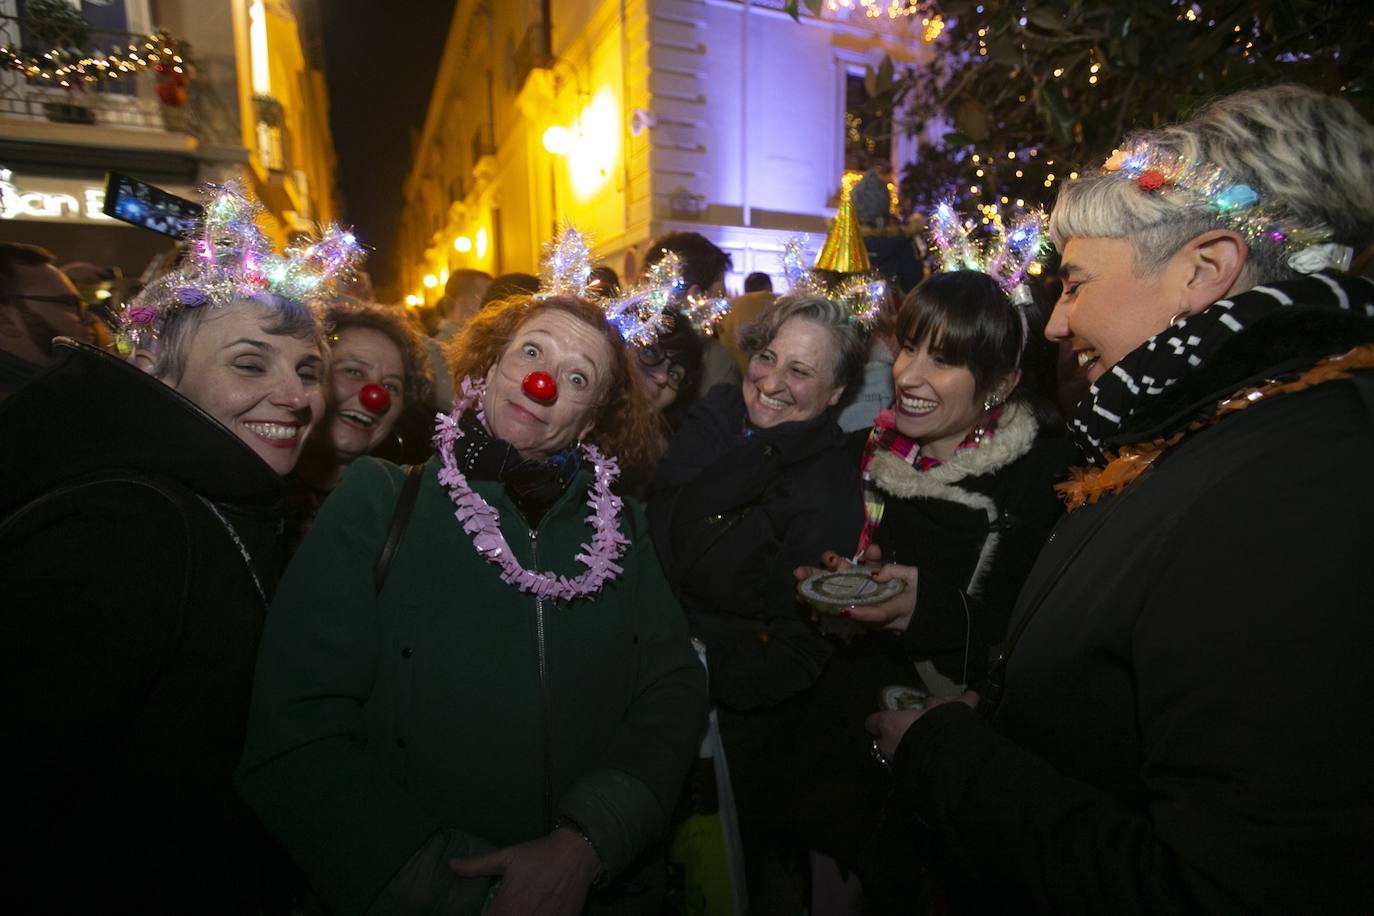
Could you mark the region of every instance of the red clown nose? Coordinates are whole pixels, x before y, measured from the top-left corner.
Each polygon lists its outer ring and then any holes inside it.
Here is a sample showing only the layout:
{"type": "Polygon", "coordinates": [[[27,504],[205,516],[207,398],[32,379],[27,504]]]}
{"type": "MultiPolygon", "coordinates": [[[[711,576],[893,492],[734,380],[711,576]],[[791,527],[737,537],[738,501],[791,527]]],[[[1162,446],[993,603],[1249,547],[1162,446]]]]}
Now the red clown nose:
{"type": "Polygon", "coordinates": [[[383,387],[376,384],[367,384],[359,390],[359,400],[362,406],[370,412],[379,415],[384,414],[390,406],[390,393],[383,387]]]}
{"type": "Polygon", "coordinates": [[[525,393],[535,400],[544,403],[552,402],[557,396],[558,392],[555,380],[547,373],[540,371],[535,371],[526,376],[522,383],[522,387],[525,393]]]}

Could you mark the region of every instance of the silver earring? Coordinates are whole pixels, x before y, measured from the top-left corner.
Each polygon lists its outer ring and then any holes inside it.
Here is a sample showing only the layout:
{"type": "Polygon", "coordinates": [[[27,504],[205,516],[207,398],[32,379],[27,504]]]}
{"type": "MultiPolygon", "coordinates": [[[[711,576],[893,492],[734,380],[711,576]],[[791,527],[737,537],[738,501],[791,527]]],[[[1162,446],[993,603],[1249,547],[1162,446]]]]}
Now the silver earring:
{"type": "Polygon", "coordinates": [[[1167,327],[1174,328],[1180,327],[1191,315],[1190,311],[1186,308],[1184,308],[1175,313],[1171,318],[1167,327]]]}
{"type": "Polygon", "coordinates": [[[990,394],[985,399],[983,403],[984,411],[988,412],[1001,404],[1002,402],[1001,398],[994,394],[990,394]]]}

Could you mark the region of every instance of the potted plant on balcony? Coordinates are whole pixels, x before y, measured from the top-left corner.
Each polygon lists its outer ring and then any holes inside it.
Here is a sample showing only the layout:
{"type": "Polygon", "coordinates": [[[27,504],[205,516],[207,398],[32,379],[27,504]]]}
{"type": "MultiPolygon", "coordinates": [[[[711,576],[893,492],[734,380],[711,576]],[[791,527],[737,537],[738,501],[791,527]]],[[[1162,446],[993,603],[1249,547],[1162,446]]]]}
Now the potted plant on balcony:
{"type": "MultiPolygon", "coordinates": [[[[65,0],[29,0],[24,5],[21,29],[23,48],[32,57],[42,58],[46,55],[55,62],[66,60],[78,60],[85,54],[90,38],[89,25],[79,11],[65,0]]],[[[44,112],[50,120],[68,123],[91,124],[95,122],[94,112],[84,104],[65,101],[44,101],[44,112]]],[[[80,86],[80,81],[73,81],[71,85],[80,86]]]]}

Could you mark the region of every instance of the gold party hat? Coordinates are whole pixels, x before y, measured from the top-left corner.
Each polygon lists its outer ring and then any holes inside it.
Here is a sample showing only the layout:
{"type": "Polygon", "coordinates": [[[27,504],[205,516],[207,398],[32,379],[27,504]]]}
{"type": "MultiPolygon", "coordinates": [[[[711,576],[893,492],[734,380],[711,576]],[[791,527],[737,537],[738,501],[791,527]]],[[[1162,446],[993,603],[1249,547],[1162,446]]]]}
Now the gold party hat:
{"type": "Polygon", "coordinates": [[[816,262],[816,268],[846,273],[856,273],[870,270],[871,266],[847,188],[843,193],[834,221],[816,262]]]}

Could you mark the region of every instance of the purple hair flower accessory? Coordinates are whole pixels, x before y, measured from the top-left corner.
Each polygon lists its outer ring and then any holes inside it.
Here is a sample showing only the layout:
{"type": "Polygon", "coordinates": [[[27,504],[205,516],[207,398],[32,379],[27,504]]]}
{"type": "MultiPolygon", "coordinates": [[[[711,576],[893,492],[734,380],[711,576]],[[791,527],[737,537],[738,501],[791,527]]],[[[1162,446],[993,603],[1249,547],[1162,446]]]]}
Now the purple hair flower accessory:
{"type": "Polygon", "coordinates": [[[156,319],[158,315],[157,309],[153,307],[145,305],[137,305],[129,308],[126,313],[126,319],[129,324],[135,326],[147,326],[152,324],[156,319]]]}
{"type": "Polygon", "coordinates": [[[502,532],[498,512],[470,487],[457,465],[454,452],[455,441],[464,436],[458,422],[464,411],[475,405],[480,407],[485,385],[483,381],[464,378],[461,384],[462,394],[451,413],[436,415],[434,443],[441,463],[438,479],[448,490],[458,520],[473,539],[474,547],[481,556],[501,569],[500,580],[536,597],[568,600],[595,595],[608,582],[618,577],[624,570],[614,562],[630,543],[619,531],[619,516],[624,503],[609,490],[619,475],[617,461],[603,456],[594,446],[582,445],[582,452],[593,467],[595,480],[586,503],[593,512],[585,519],[593,531],[591,543],[580,545],[583,552],[574,558],[587,568],[584,573],[574,578],[524,569],[515,558],[502,532]]]}
{"type": "Polygon", "coordinates": [[[188,307],[199,307],[204,305],[210,300],[210,296],[206,292],[194,287],[186,286],[177,290],[176,299],[179,304],[188,307]]]}

